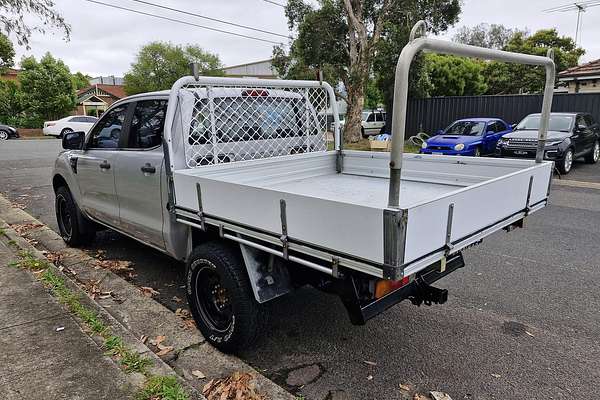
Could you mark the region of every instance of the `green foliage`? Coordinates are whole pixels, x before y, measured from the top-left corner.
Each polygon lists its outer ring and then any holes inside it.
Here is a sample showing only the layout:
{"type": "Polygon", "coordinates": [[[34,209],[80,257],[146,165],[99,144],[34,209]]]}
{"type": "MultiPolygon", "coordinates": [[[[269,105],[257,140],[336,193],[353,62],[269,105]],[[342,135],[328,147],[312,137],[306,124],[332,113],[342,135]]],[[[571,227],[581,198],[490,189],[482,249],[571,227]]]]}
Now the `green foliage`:
{"type": "Polygon", "coordinates": [[[188,45],[184,47],[164,42],[152,42],[142,47],[129,71],[124,77],[125,90],[128,94],[132,94],[169,89],[175,81],[183,76],[190,74],[190,63],[194,62],[199,64],[200,75],[219,76],[223,74],[221,70],[222,66],[218,56],[205,51],[196,45],[188,45]]]}
{"type": "Polygon", "coordinates": [[[29,117],[41,121],[61,118],[68,114],[73,110],[76,105],[76,99],[71,74],[68,67],[60,60],[56,59],[48,53],[38,62],[34,57],[23,58],[21,62],[22,71],[20,77],[21,88],[23,95],[24,106],[27,111],[29,117]]]}
{"type": "MultiPolygon", "coordinates": [[[[336,87],[341,81],[346,92],[337,94],[348,102],[348,111],[345,137],[354,142],[360,138],[360,111],[366,98],[367,106],[383,101],[387,108],[391,108],[395,66],[401,50],[407,42],[412,25],[419,19],[426,20],[432,32],[437,33],[445,30],[456,21],[460,10],[460,0],[356,0],[347,2],[340,0],[321,0],[316,6],[302,0],[289,0],[285,10],[290,29],[297,29],[297,38],[292,42],[288,54],[280,47],[276,47],[273,52],[274,66],[282,77],[297,79],[315,79],[321,70],[324,78],[336,87]],[[379,94],[374,89],[370,80],[374,75],[379,94]]],[[[412,65],[410,93],[414,95],[425,96],[430,85],[423,73],[423,62],[419,59],[412,65]]]]}
{"type": "Polygon", "coordinates": [[[79,90],[87,87],[90,86],[90,81],[91,77],[80,72],[76,72],[78,73],[72,74],[71,79],[75,90],[79,90]]]}
{"type": "Polygon", "coordinates": [[[53,27],[63,31],[65,40],[68,40],[71,28],[60,14],[53,9],[55,3],[51,0],[0,0],[0,10],[2,26],[7,35],[14,35],[19,45],[24,45],[29,49],[29,40],[33,32],[46,33],[47,27],[53,27]],[[38,20],[35,23],[31,16],[36,16],[38,20]]]}
{"type": "Polygon", "coordinates": [[[12,67],[14,64],[14,59],[15,53],[13,45],[9,38],[5,34],[0,33],[0,72],[4,72],[8,68],[12,67]]]}
{"type": "MultiPolygon", "coordinates": [[[[549,48],[554,48],[554,58],[557,72],[576,66],[580,58],[585,52],[582,48],[578,48],[572,38],[565,36],[559,36],[555,28],[538,31],[530,36],[522,32],[517,32],[508,42],[504,50],[521,53],[545,56],[549,48]]],[[[492,62],[486,64],[484,71],[489,87],[487,94],[530,93],[537,93],[543,91],[545,80],[545,70],[541,67],[534,67],[523,65],[492,62]]]]}
{"type": "Polygon", "coordinates": [[[137,400],[151,400],[155,399],[168,400],[188,400],[189,397],[180,384],[175,376],[154,376],[148,380],[145,386],[137,396],[137,400]]]}
{"type": "Polygon", "coordinates": [[[365,109],[375,109],[383,105],[384,99],[383,94],[377,85],[375,79],[369,79],[366,89],[365,94],[365,101],[364,105],[365,109]]]}
{"type": "Polygon", "coordinates": [[[527,30],[512,29],[500,24],[490,24],[482,23],[473,27],[462,26],[453,37],[453,41],[460,43],[476,46],[495,49],[503,49],[517,32],[527,36],[527,30]]]}
{"type": "Polygon", "coordinates": [[[24,108],[22,91],[17,83],[10,81],[0,81],[0,122],[7,125],[16,126],[20,125],[23,115],[24,108]]]}
{"type": "MultiPolygon", "coordinates": [[[[457,22],[460,11],[460,2],[456,0],[406,0],[396,2],[390,11],[389,20],[384,26],[382,33],[382,40],[377,44],[373,67],[373,71],[376,77],[378,85],[383,94],[386,107],[390,111],[393,101],[393,91],[395,80],[395,69],[401,51],[408,41],[411,28],[418,20],[423,19],[428,23],[429,34],[436,34],[446,31],[449,27],[457,22]]],[[[409,97],[419,98],[428,96],[431,89],[431,84],[425,69],[424,57],[419,54],[412,63],[409,78],[409,97]]]]}
{"type": "Polygon", "coordinates": [[[426,68],[432,87],[429,94],[432,96],[452,96],[479,95],[485,93],[487,86],[485,82],[485,78],[482,73],[484,68],[481,62],[471,59],[447,55],[429,54],[426,57],[426,68]]]}

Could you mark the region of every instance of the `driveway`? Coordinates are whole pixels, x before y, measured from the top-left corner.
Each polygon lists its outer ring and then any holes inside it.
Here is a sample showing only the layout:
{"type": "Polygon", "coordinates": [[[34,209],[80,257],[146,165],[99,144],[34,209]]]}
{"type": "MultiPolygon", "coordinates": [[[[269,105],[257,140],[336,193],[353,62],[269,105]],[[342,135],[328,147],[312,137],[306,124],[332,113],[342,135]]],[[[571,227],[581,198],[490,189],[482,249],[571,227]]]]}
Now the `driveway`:
{"type": "MultiPolygon", "coordinates": [[[[600,186],[582,183],[577,187],[554,184],[549,207],[527,218],[525,228],[509,233],[499,232],[465,253],[466,267],[438,282],[437,286],[450,289],[449,301],[445,305],[419,308],[407,303],[398,304],[362,327],[351,326],[339,299],[312,289],[303,289],[272,304],[273,317],[270,331],[256,347],[241,354],[242,358],[291,391],[310,399],[406,399],[400,385],[408,385],[421,391],[438,390],[447,392],[455,399],[562,399],[587,398],[600,380],[600,290],[600,256],[597,250],[600,242],[600,186]]],[[[60,146],[59,140],[6,141],[0,145],[0,190],[12,200],[55,229],[52,189],[50,183],[51,166],[60,146]]],[[[172,297],[186,297],[181,287],[182,265],[115,232],[104,232],[89,251],[106,250],[105,257],[132,261],[135,272],[134,283],[160,290],[159,300],[174,310],[181,306],[172,297]]],[[[562,179],[600,183],[600,165],[577,164],[572,173],[562,179]]]]}

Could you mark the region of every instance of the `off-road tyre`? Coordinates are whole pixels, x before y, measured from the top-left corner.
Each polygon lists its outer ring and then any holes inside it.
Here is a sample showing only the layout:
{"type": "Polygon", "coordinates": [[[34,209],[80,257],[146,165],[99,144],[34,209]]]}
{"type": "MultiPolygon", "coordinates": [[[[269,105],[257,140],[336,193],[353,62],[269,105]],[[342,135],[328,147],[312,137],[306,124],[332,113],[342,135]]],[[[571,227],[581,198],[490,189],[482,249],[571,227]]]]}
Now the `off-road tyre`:
{"type": "Polygon", "coordinates": [[[251,346],[261,334],[267,323],[268,315],[266,307],[258,303],[255,299],[239,247],[227,242],[215,241],[202,244],[194,248],[187,262],[186,275],[186,292],[189,306],[197,326],[207,341],[218,349],[226,353],[234,353],[251,346]]]}
{"type": "Polygon", "coordinates": [[[68,188],[63,185],[56,190],[55,201],[55,211],[60,234],[63,239],[69,246],[76,247],[88,244],[94,240],[96,232],[95,224],[87,219],[81,212],[75,202],[68,188]]]}

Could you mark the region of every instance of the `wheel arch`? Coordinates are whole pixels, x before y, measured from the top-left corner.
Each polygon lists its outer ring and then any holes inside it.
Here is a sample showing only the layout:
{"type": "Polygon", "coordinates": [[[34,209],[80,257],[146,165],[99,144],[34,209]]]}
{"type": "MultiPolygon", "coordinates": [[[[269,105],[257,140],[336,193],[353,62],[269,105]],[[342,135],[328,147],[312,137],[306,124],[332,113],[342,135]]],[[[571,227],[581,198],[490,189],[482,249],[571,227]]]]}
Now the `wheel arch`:
{"type": "Polygon", "coordinates": [[[240,252],[240,258],[247,276],[250,282],[255,299],[259,303],[264,303],[292,291],[293,287],[288,269],[289,264],[280,259],[261,250],[230,240],[220,237],[218,229],[213,226],[207,226],[206,231],[193,227],[191,229],[189,255],[197,245],[211,241],[220,241],[233,247],[240,252]],[[267,268],[263,268],[270,262],[270,272],[266,272],[267,268]],[[265,286],[265,282],[269,282],[267,289],[265,286]]]}

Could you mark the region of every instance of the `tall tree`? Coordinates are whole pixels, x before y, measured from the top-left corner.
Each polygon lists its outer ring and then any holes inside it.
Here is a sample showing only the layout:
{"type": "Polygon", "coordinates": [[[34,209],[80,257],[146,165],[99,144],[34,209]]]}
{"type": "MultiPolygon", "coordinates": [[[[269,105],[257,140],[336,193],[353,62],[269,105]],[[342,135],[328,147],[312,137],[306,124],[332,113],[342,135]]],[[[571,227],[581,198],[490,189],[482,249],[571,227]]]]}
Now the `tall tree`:
{"type": "Polygon", "coordinates": [[[88,75],[84,74],[80,72],[76,72],[76,73],[72,75],[72,80],[75,90],[79,90],[87,87],[90,86],[90,81],[91,77],[88,75]]]}
{"type": "MultiPolygon", "coordinates": [[[[521,53],[545,56],[549,48],[554,49],[554,58],[557,72],[577,65],[580,57],[586,52],[578,47],[572,38],[565,36],[559,36],[556,29],[538,30],[534,35],[528,35],[523,32],[516,32],[503,49],[509,51],[521,53]]],[[[487,78],[488,88],[488,94],[525,93],[537,93],[543,90],[545,82],[545,72],[543,68],[516,64],[507,64],[496,62],[488,62],[485,67],[484,74],[487,78]]]]}
{"type": "Polygon", "coordinates": [[[0,122],[6,124],[14,126],[19,125],[24,110],[23,103],[23,94],[18,84],[11,81],[0,81],[0,122]]]}
{"type": "Polygon", "coordinates": [[[219,76],[223,74],[221,70],[222,66],[218,56],[210,53],[195,45],[188,45],[184,47],[164,42],[152,42],[142,47],[130,69],[124,76],[125,91],[130,94],[169,89],[177,79],[190,74],[190,63],[194,62],[199,64],[199,70],[201,75],[219,76]]]}
{"type": "Polygon", "coordinates": [[[375,71],[379,83],[393,75],[393,67],[388,71],[380,70],[374,71],[373,66],[374,59],[378,53],[383,53],[390,58],[396,58],[407,39],[411,24],[423,18],[429,22],[434,31],[454,22],[460,9],[459,0],[322,0],[316,8],[301,0],[289,0],[286,7],[289,28],[298,30],[297,38],[293,42],[288,57],[293,60],[288,62],[291,71],[305,73],[312,71],[333,71],[334,76],[325,79],[338,78],[344,84],[348,105],[345,128],[345,138],[354,143],[360,139],[361,112],[365,102],[365,93],[370,77],[375,71]]]}
{"type": "Polygon", "coordinates": [[[462,26],[453,37],[453,40],[460,43],[482,47],[496,49],[503,49],[514,35],[518,33],[527,35],[527,30],[521,30],[514,28],[508,28],[500,24],[492,24],[482,23],[472,27],[462,26]]]}
{"type": "Polygon", "coordinates": [[[5,33],[9,36],[14,35],[19,45],[24,45],[29,49],[29,40],[33,32],[46,33],[47,27],[53,27],[63,31],[65,40],[69,38],[71,29],[62,16],[54,8],[54,2],[51,0],[0,0],[0,24],[5,33]],[[35,24],[29,16],[36,16],[39,21],[35,24]]]}
{"type": "Polygon", "coordinates": [[[76,105],[76,98],[70,71],[68,67],[60,60],[54,58],[51,54],[46,53],[39,62],[33,57],[24,58],[21,62],[22,71],[20,75],[20,83],[23,94],[23,102],[28,113],[32,117],[42,120],[55,119],[62,118],[74,109],[76,105]]]}
{"type": "Polygon", "coordinates": [[[429,54],[426,57],[426,68],[432,87],[429,93],[432,96],[452,96],[479,95],[484,93],[487,89],[484,75],[482,74],[484,67],[482,62],[466,58],[447,55],[429,54]]]}
{"type": "Polygon", "coordinates": [[[13,45],[9,38],[5,34],[0,33],[0,72],[5,72],[7,68],[13,67],[14,63],[14,59],[15,53],[13,45]]]}

